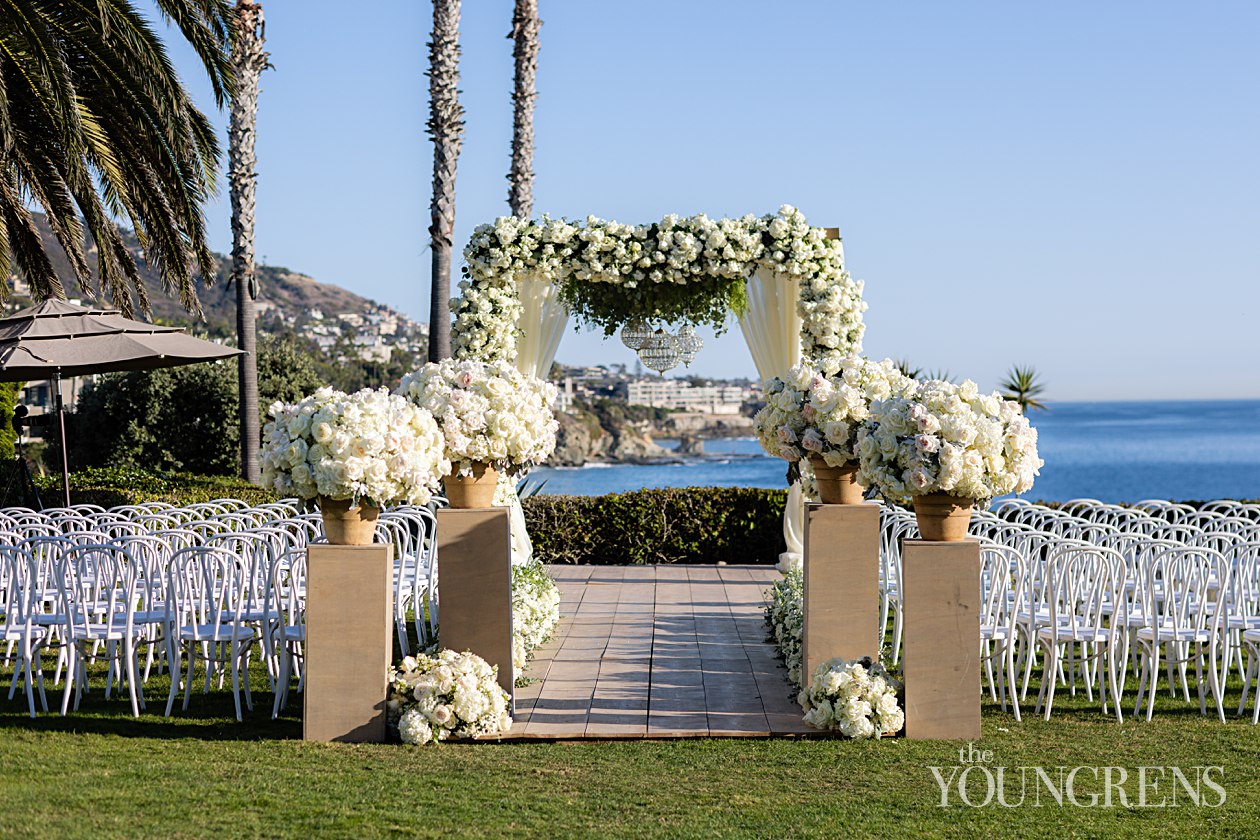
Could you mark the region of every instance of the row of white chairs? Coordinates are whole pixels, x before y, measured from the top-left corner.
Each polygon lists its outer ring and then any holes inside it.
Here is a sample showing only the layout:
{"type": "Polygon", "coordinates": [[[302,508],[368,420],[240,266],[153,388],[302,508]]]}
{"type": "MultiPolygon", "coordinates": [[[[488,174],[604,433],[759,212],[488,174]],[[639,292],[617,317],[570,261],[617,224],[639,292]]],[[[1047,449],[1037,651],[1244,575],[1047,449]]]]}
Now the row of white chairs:
{"type": "MultiPolygon", "coordinates": [[[[1087,696],[1098,686],[1105,711],[1110,705],[1121,718],[1119,703],[1131,660],[1139,677],[1138,705],[1146,698],[1148,720],[1153,712],[1154,686],[1163,660],[1171,692],[1179,675],[1184,695],[1189,700],[1187,668],[1195,666],[1201,710],[1205,712],[1207,691],[1224,719],[1222,688],[1234,664],[1250,686],[1260,669],[1260,536],[1245,528],[1204,532],[1190,523],[1210,521],[1182,516],[1180,533],[1122,529],[1113,506],[1074,505],[1073,513],[1017,502],[974,514],[970,532],[981,540],[981,651],[992,696],[1013,704],[1017,720],[1036,659],[1043,662],[1042,690],[1037,703],[1049,717],[1057,684],[1067,680],[1075,693],[1077,677],[1083,677],[1087,696]],[[1017,671],[1023,671],[1023,688],[1017,688],[1017,671]],[[1112,522],[1097,521],[1100,513],[1112,517],[1112,522]]],[[[881,631],[893,617],[892,658],[899,658],[902,621],[900,586],[900,540],[918,535],[912,512],[884,507],[881,549],[881,631]]],[[[1248,519],[1252,515],[1227,517],[1222,512],[1238,513],[1237,503],[1219,503],[1214,526],[1226,519],[1248,519]]],[[[1260,703],[1252,719],[1260,719],[1260,703]]]]}
{"type": "MultiPolygon", "coordinates": [[[[291,674],[302,680],[301,653],[305,635],[305,545],[323,539],[318,516],[300,514],[288,503],[250,508],[226,501],[183,508],[156,505],[106,511],[89,507],[39,512],[9,509],[0,512],[0,618],[7,658],[14,667],[9,698],[24,684],[30,714],[35,715],[35,687],[46,710],[40,655],[45,648],[58,650],[56,680],[66,671],[61,713],[78,704],[86,684],[86,662],[101,656],[109,661],[106,696],[115,682],[127,685],[134,715],[144,706],[142,687],[155,663],[173,673],[167,715],[180,688],[183,663],[184,708],[189,703],[194,665],[205,663],[205,686],[231,675],[238,720],[243,687],[247,707],[252,708],[248,682],[248,659],[256,646],[267,663],[268,682],[277,689],[273,716],[287,699],[291,674]]],[[[377,540],[395,544],[395,629],[404,652],[408,652],[408,612],[414,615],[414,629],[422,644],[435,635],[437,614],[435,517],[430,509],[405,507],[381,513],[377,540]]]]}

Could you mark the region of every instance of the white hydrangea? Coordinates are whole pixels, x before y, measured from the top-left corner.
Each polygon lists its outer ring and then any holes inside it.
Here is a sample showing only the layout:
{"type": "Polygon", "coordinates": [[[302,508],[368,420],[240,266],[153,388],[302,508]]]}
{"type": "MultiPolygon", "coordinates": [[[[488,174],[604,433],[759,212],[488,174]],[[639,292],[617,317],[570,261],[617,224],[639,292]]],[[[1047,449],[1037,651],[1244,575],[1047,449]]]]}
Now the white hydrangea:
{"type": "Polygon", "coordinates": [[[858,457],[856,449],[858,428],[869,416],[872,403],[886,400],[895,394],[905,394],[914,387],[914,381],[903,374],[892,360],[886,359],[878,362],[859,356],[848,356],[835,360],[830,366],[815,369],[808,385],[802,412],[804,427],[800,434],[800,447],[808,455],[819,455],[830,467],[857,465],[858,457]]]}
{"type": "Polygon", "coordinates": [[[522,374],[507,362],[487,362],[447,359],[424,367],[405,376],[396,392],[433,415],[445,440],[445,453],[459,475],[470,475],[474,461],[488,463],[501,473],[514,474],[546,459],[555,448],[558,425],[551,408],[557,395],[555,387],[540,379],[522,374]]]}
{"type": "Polygon", "coordinates": [[[263,483],[281,495],[309,499],[321,496],[337,499],[363,500],[379,506],[393,503],[426,504],[440,479],[451,471],[450,461],[445,457],[443,437],[431,413],[383,389],[365,389],[350,395],[326,387],[294,404],[274,403],[269,410],[271,420],[265,425],[260,456],[263,483]]]}
{"type": "Polygon", "coordinates": [[[904,726],[904,714],[896,697],[901,686],[881,665],[868,659],[849,661],[835,657],[821,664],[814,670],[809,686],[798,693],[798,701],[805,713],[804,720],[812,726],[822,729],[836,729],[848,738],[863,739],[896,734],[904,726]]]}
{"type": "Polygon", "coordinates": [[[456,738],[501,734],[509,730],[512,722],[508,708],[508,695],[497,683],[497,670],[474,654],[443,650],[434,656],[405,657],[398,667],[389,669],[390,690],[389,709],[399,711],[398,725],[401,741],[410,744],[422,744],[456,738]]]}
{"type": "Polygon", "coordinates": [[[875,486],[887,501],[909,503],[915,496],[941,492],[963,498],[982,500],[1029,490],[1044,463],[1037,455],[1037,433],[1014,402],[1004,400],[996,393],[981,396],[974,382],[967,380],[960,385],[938,380],[917,383],[912,390],[872,404],[871,414],[858,430],[859,480],[868,486],[875,486]]]}

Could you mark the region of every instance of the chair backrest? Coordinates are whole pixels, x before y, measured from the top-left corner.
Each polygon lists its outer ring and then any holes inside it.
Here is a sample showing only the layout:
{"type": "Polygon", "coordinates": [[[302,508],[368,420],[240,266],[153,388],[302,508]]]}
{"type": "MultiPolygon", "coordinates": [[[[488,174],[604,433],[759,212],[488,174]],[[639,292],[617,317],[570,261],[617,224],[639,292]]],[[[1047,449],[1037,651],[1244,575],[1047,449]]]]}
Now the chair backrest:
{"type": "Polygon", "coordinates": [[[240,619],[245,601],[249,572],[244,561],[230,551],[220,547],[197,546],[178,550],[172,556],[168,572],[167,611],[172,623],[179,626],[195,626],[203,629],[203,636],[210,641],[231,641],[245,636],[240,619]]]}
{"type": "Polygon", "coordinates": [[[303,549],[291,549],[278,557],[272,568],[271,590],[275,595],[275,603],[281,625],[290,627],[304,626],[305,619],[307,552],[303,549]]]}
{"type": "Polygon", "coordinates": [[[266,606],[268,588],[271,578],[271,570],[275,557],[282,553],[284,547],[277,544],[275,537],[278,532],[268,529],[259,529],[247,532],[231,532],[206,536],[205,545],[230,552],[242,561],[245,576],[243,581],[245,588],[243,609],[256,610],[266,606]]]}
{"type": "Polygon", "coordinates": [[[1026,569],[1024,559],[1016,549],[1001,545],[981,545],[980,550],[980,582],[981,586],[980,611],[980,626],[1012,628],[1017,614],[1021,608],[1026,587],[1026,569]]]}
{"type": "Polygon", "coordinates": [[[1050,624],[1056,637],[1062,627],[1082,628],[1099,634],[1109,627],[1109,616],[1115,615],[1112,627],[1122,627],[1127,614],[1123,597],[1124,562],[1120,555],[1110,549],[1064,541],[1052,548],[1047,563],[1047,600],[1050,616],[1050,624]]]}
{"type": "Polygon", "coordinates": [[[108,633],[124,633],[132,636],[133,612],[137,604],[138,569],[127,551],[119,546],[103,544],[81,544],[66,549],[57,559],[55,566],[61,605],[60,610],[73,637],[89,638],[108,633]]]}
{"type": "Polygon", "coordinates": [[[1222,556],[1213,550],[1200,547],[1178,547],[1165,549],[1152,557],[1146,568],[1141,593],[1144,613],[1147,617],[1147,626],[1155,630],[1156,640],[1177,638],[1177,634],[1188,631],[1202,631],[1210,628],[1220,612],[1216,608],[1218,599],[1229,584],[1229,569],[1222,556]]]}
{"type": "Polygon", "coordinates": [[[129,553],[137,569],[137,595],[144,609],[153,609],[164,602],[167,596],[167,569],[173,549],[169,541],[157,535],[145,534],[119,536],[110,543],[119,546],[129,553]]]}
{"type": "Polygon", "coordinates": [[[29,629],[33,615],[38,606],[35,597],[38,588],[31,585],[33,570],[33,562],[26,550],[10,545],[0,546],[0,626],[12,630],[22,628],[29,629]]]}

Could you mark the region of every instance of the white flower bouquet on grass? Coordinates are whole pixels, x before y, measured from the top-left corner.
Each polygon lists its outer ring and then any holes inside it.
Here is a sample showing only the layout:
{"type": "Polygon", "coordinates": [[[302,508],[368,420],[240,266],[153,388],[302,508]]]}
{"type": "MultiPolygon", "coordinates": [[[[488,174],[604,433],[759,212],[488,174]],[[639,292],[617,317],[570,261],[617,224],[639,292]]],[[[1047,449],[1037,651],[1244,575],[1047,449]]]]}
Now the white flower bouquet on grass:
{"type": "Polygon", "coordinates": [[[959,386],[945,381],[931,380],[918,383],[912,390],[871,405],[871,414],[858,432],[859,480],[868,486],[875,486],[887,501],[909,503],[915,497],[941,493],[962,499],[985,500],[1030,489],[1043,462],[1037,455],[1037,433],[1014,402],[1004,400],[996,393],[982,396],[970,379],[959,386]]]}
{"type": "Polygon", "coordinates": [[[838,730],[847,737],[856,739],[875,738],[896,734],[904,726],[904,713],[898,701],[901,685],[882,666],[868,658],[850,661],[837,658],[821,663],[815,671],[808,687],[799,692],[798,701],[805,712],[805,721],[816,728],[838,730]]]}
{"type": "Polygon", "coordinates": [[[390,696],[387,707],[391,721],[395,720],[403,743],[419,745],[451,739],[503,734],[510,730],[512,721],[508,708],[508,695],[497,682],[497,670],[475,654],[443,650],[435,656],[404,657],[399,667],[389,670],[390,696]]]}
{"type": "Polygon", "coordinates": [[[444,454],[444,440],[432,414],[383,389],[365,389],[350,395],[325,387],[295,404],[274,403],[269,410],[271,420],[265,425],[260,456],[263,484],[282,495],[311,500],[320,496],[379,506],[394,503],[427,504],[436,485],[452,466],[444,454]]]}
{"type": "Polygon", "coordinates": [[[540,379],[522,374],[510,363],[447,359],[424,367],[404,376],[397,392],[433,415],[445,439],[445,453],[458,475],[472,475],[474,462],[487,464],[500,473],[514,475],[546,459],[555,448],[558,425],[551,408],[556,396],[555,387],[540,379]]]}
{"type": "Polygon", "coordinates": [[[802,414],[806,425],[800,435],[800,446],[808,456],[819,456],[831,467],[856,466],[858,461],[857,446],[858,430],[862,422],[869,418],[871,404],[904,394],[914,388],[914,381],[903,374],[892,360],[874,361],[860,356],[850,356],[836,360],[834,367],[817,370],[808,383],[802,414]]]}

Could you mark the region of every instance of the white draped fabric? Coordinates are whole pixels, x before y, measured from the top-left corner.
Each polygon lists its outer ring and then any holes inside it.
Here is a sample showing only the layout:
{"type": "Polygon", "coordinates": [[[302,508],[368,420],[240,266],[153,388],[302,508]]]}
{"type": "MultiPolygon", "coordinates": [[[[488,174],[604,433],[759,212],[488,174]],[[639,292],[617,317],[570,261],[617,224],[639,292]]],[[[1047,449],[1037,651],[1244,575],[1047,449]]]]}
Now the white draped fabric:
{"type": "MultiPolygon", "coordinates": [[[[760,377],[765,381],[783,375],[800,361],[802,324],[797,305],[799,298],[799,280],[788,275],[758,269],[747,285],[748,306],[739,323],[752,355],[760,377]]],[[[804,499],[799,483],[794,483],[789,490],[784,519],[784,534],[787,550],[780,558],[780,566],[799,565],[803,554],[804,499]]]]}
{"type": "Polygon", "coordinates": [[[517,288],[523,309],[518,322],[520,333],[517,338],[517,351],[516,366],[521,373],[544,379],[548,376],[569,318],[568,310],[560,299],[557,286],[551,281],[534,278],[518,279],[517,288]]]}
{"type": "MultiPolygon", "coordinates": [[[[518,327],[516,367],[523,374],[544,379],[548,376],[569,318],[568,310],[560,299],[556,285],[552,281],[530,277],[517,280],[517,288],[522,307],[518,327]]],[[[512,549],[512,563],[517,566],[526,563],[532,558],[532,543],[527,532],[522,506],[513,492],[510,512],[512,549]]]]}

